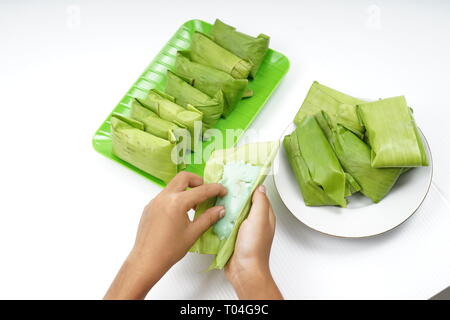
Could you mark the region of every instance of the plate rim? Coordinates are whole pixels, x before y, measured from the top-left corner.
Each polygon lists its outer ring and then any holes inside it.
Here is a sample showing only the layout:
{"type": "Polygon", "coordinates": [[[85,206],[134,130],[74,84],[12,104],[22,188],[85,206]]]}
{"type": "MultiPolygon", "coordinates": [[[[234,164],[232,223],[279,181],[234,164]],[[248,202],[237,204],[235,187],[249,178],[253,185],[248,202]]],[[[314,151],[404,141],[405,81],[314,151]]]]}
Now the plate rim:
{"type": "MultiPolygon", "coordinates": [[[[431,147],[425,135],[421,129],[417,125],[417,128],[421,134],[423,138],[429,152],[429,167],[431,168],[431,172],[429,181],[427,189],[423,197],[418,205],[403,221],[391,228],[387,230],[377,233],[367,235],[357,236],[346,236],[329,233],[316,229],[306,223],[294,214],[291,210],[286,204],[282,197],[276,182],[275,174],[272,175],[273,183],[281,201],[288,211],[293,216],[301,223],[311,229],[325,235],[343,239],[360,239],[378,236],[382,235],[391,231],[401,226],[407,221],[420,209],[428,194],[430,190],[433,179],[434,170],[434,166],[431,147]]],[[[279,139],[280,143],[280,147],[275,158],[275,159],[279,159],[281,150],[283,147],[283,137],[288,134],[286,132],[292,125],[296,126],[292,120],[285,128],[282,133],[279,139]]]]}

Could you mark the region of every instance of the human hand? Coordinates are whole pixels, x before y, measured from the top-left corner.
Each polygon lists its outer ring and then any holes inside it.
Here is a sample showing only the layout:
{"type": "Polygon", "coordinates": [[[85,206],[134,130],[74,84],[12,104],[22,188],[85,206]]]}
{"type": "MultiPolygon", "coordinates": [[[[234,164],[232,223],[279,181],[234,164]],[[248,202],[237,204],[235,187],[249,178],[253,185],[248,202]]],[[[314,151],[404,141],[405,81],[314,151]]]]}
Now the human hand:
{"type": "Polygon", "coordinates": [[[159,193],[145,208],[140,221],[134,246],[132,250],[104,298],[135,299],[144,298],[152,286],[178,261],[185,255],[195,242],[205,231],[225,214],[224,208],[220,206],[210,208],[192,222],[189,218],[187,212],[209,198],[225,195],[227,191],[221,184],[203,184],[202,178],[192,173],[183,171],[174,177],[164,190],[159,193]]]}
{"type": "Polygon", "coordinates": [[[255,191],[252,198],[252,205],[248,217],[242,223],[239,230],[233,254],[225,268],[225,275],[233,286],[237,294],[240,299],[281,299],[283,298],[274,281],[271,275],[269,264],[270,252],[275,230],[276,218],[270,203],[266,195],[264,186],[259,186],[255,191]]]}
{"type": "Polygon", "coordinates": [[[134,255],[146,260],[157,259],[164,268],[168,269],[185,255],[199,237],[213,224],[226,214],[223,206],[213,207],[207,210],[194,221],[189,220],[187,212],[209,198],[225,195],[227,191],[221,184],[203,184],[202,178],[192,173],[186,172],[181,172],[169,183],[165,189],[148,204],[144,210],[139,226],[133,251],[134,255]],[[188,187],[192,189],[186,191],[188,187]]]}

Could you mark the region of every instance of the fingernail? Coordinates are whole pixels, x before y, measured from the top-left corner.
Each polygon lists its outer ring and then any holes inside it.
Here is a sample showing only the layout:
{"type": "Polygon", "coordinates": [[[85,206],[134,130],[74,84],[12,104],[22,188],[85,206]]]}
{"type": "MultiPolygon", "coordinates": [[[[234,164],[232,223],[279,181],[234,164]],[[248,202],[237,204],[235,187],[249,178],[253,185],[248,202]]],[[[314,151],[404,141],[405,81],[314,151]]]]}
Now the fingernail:
{"type": "Polygon", "coordinates": [[[225,215],[225,210],[223,207],[219,212],[220,219],[221,217],[222,219],[225,215]]]}
{"type": "Polygon", "coordinates": [[[264,185],[261,185],[258,187],[258,191],[263,192],[261,193],[266,193],[266,189],[264,185]]]}

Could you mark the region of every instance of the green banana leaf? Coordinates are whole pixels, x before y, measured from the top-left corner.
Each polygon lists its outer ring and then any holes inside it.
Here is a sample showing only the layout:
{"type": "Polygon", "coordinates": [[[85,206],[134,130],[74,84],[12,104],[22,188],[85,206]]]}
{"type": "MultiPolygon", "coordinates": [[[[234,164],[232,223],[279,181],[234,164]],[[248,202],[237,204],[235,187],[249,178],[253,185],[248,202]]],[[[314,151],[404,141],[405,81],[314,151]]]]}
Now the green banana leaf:
{"type": "Polygon", "coordinates": [[[364,133],[364,128],[359,119],[356,109],[356,105],[360,103],[364,103],[364,101],[355,98],[325,86],[315,81],[314,81],[301,107],[295,117],[294,122],[297,126],[307,115],[314,115],[321,111],[325,111],[332,118],[334,122],[343,126],[357,135],[362,138],[364,133]]]}
{"type": "Polygon", "coordinates": [[[359,184],[355,179],[353,176],[346,172],[345,174],[346,178],[346,188],[345,197],[347,197],[361,190],[361,186],[359,184]]]}
{"type": "Polygon", "coordinates": [[[179,51],[177,54],[177,58],[175,64],[174,72],[178,75],[185,79],[192,85],[209,96],[214,97],[220,91],[222,91],[225,99],[224,100],[223,116],[225,117],[234,109],[236,105],[241,99],[246,91],[248,83],[248,79],[234,79],[231,75],[219,70],[191,61],[189,51],[179,51]]]}
{"type": "Polygon", "coordinates": [[[170,141],[174,137],[182,137],[186,134],[182,132],[186,130],[186,128],[180,124],[179,126],[174,123],[161,118],[155,113],[144,106],[135,99],[133,99],[131,106],[131,111],[130,115],[132,119],[139,121],[144,124],[144,130],[156,136],[170,141]]]}
{"type": "Polygon", "coordinates": [[[156,177],[167,183],[184,167],[181,159],[178,155],[175,143],[161,138],[144,131],[144,123],[118,115],[112,115],[111,119],[112,147],[112,151],[115,156],[156,177]]]}
{"type": "Polygon", "coordinates": [[[253,96],[254,94],[254,93],[251,89],[247,88],[244,93],[242,97],[242,99],[249,98],[253,96]]]}
{"type": "Polygon", "coordinates": [[[323,130],[335,152],[344,170],[354,178],[360,187],[360,192],[376,203],[383,199],[392,188],[403,171],[403,168],[373,168],[371,165],[371,149],[367,144],[352,132],[344,127],[333,123],[328,115],[323,112],[316,114],[315,118],[323,130]]]}
{"type": "Polygon", "coordinates": [[[218,91],[214,98],[212,98],[194,87],[170,71],[167,71],[167,82],[165,92],[174,97],[176,103],[184,107],[191,105],[203,113],[203,121],[205,129],[213,127],[221,116],[223,112],[224,97],[222,91],[218,91]]]}
{"type": "Polygon", "coordinates": [[[192,41],[190,50],[192,61],[206,65],[225,72],[237,79],[247,79],[254,64],[240,58],[229,51],[223,48],[212,40],[206,35],[199,32],[195,32],[192,37],[192,41]]]}
{"type": "Polygon", "coordinates": [[[145,125],[141,121],[130,118],[113,112],[112,117],[118,119],[133,127],[140,130],[145,131],[145,125]]]}
{"type": "Polygon", "coordinates": [[[203,114],[193,106],[189,105],[185,108],[175,103],[174,98],[153,88],[144,99],[137,99],[141,104],[155,113],[161,118],[171,122],[180,127],[184,127],[188,130],[189,134],[184,136],[183,139],[188,148],[190,144],[191,151],[195,151],[201,140],[202,132],[202,122],[203,114]]]}
{"type": "Polygon", "coordinates": [[[211,30],[210,34],[216,43],[243,59],[251,62],[253,64],[250,74],[254,79],[260,66],[264,59],[269,47],[270,38],[267,35],[261,34],[256,38],[237,31],[235,28],[224,23],[217,18],[211,30]]]}
{"type": "MultiPolygon", "coordinates": [[[[290,165],[294,172],[306,205],[310,206],[333,205],[338,205],[342,207],[346,207],[347,203],[345,196],[351,193],[350,186],[355,185],[354,179],[349,179],[341,167],[340,163],[326,137],[316,120],[314,116],[306,116],[298,125],[295,131],[285,137],[283,142],[290,165]]],[[[360,188],[356,187],[355,190],[360,188]]]]}
{"type": "MultiPolygon", "coordinates": [[[[214,151],[206,164],[204,172],[204,183],[218,183],[222,178],[225,164],[235,162],[242,161],[248,164],[262,167],[259,176],[255,182],[252,190],[252,194],[258,185],[262,184],[266,176],[269,172],[274,158],[277,152],[279,145],[278,141],[274,142],[264,142],[248,144],[240,147],[214,151]]],[[[226,264],[233,253],[236,239],[240,225],[248,215],[251,205],[251,195],[245,205],[239,214],[233,229],[228,237],[222,240],[217,235],[214,231],[214,226],[207,230],[194,244],[190,251],[203,254],[211,254],[215,255],[214,261],[208,269],[222,269],[226,264]]],[[[198,206],[195,214],[196,218],[209,208],[215,205],[216,199],[209,199],[198,206]]]]}
{"type": "Polygon", "coordinates": [[[421,136],[416,126],[411,110],[406,103],[406,99],[402,96],[390,98],[366,103],[358,104],[358,113],[367,131],[366,133],[370,145],[372,149],[371,154],[371,165],[376,168],[389,167],[407,167],[428,166],[428,160],[421,136]]]}

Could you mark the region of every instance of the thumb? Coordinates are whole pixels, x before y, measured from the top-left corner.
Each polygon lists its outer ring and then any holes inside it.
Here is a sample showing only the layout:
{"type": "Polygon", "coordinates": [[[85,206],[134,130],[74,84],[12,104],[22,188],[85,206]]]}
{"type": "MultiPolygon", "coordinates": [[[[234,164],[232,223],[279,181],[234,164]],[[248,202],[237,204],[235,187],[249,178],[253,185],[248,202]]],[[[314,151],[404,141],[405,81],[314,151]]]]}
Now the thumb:
{"type": "Polygon", "coordinates": [[[204,232],[220,219],[225,216],[225,208],[222,206],[216,206],[210,208],[204,212],[193,221],[191,227],[192,232],[195,239],[199,238],[204,232]]]}
{"type": "Polygon", "coordinates": [[[268,218],[270,206],[269,198],[266,195],[266,191],[265,186],[261,185],[254,191],[252,199],[252,205],[249,214],[248,219],[255,221],[264,221],[268,218]]]}

